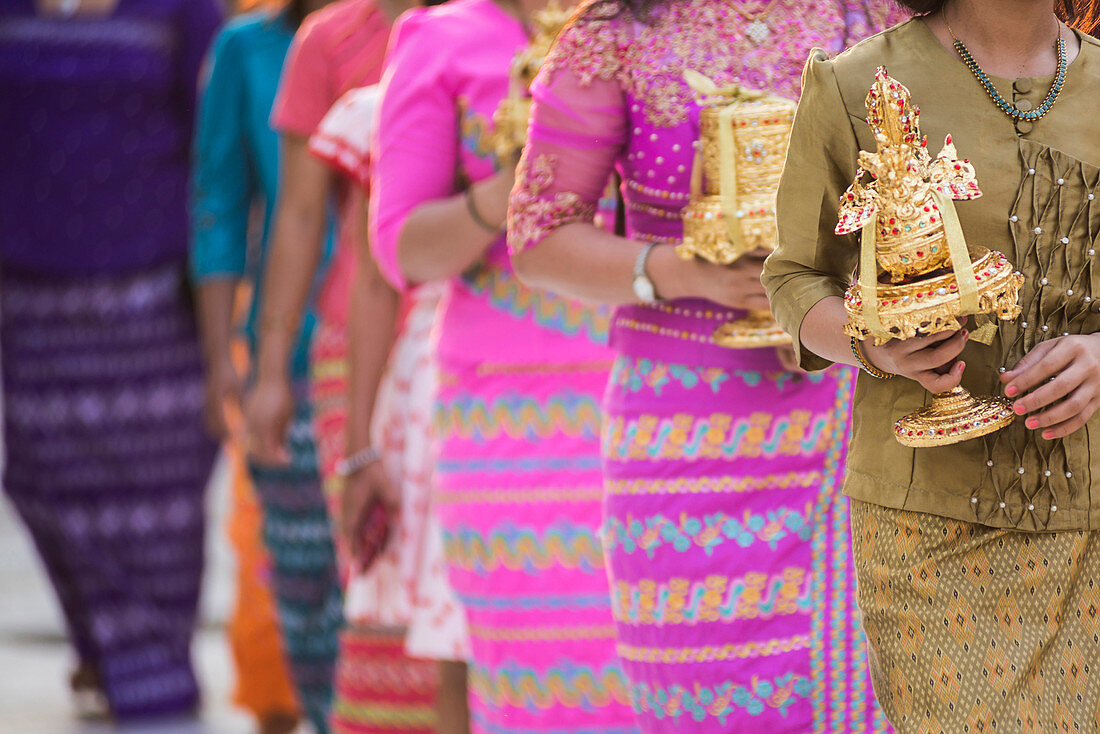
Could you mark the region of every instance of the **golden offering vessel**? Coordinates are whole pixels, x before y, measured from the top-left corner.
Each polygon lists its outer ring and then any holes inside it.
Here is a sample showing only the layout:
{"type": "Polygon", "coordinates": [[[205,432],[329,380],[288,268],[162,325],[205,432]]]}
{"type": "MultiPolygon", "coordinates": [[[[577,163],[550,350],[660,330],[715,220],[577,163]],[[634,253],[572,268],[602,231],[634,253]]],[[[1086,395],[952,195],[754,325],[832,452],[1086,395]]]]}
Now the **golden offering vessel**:
{"type": "Polygon", "coordinates": [[[572,16],[575,8],[564,9],[553,0],[550,4],[533,15],[533,29],[530,43],[514,57],[509,72],[509,91],[493,114],[494,128],[491,141],[494,152],[499,159],[506,160],[518,154],[525,144],[531,105],[529,89],[558,35],[572,16]]]}
{"type": "MultiPolygon", "coordinates": [[[[949,134],[939,155],[932,159],[919,127],[919,109],[912,104],[909,90],[880,67],[866,101],[868,122],[877,140],[877,152],[861,151],[855,183],[841,196],[837,234],[849,234],[862,230],[860,277],[845,293],[845,306],[849,319],[844,332],[859,340],[873,339],[875,344],[959,329],[960,320],[970,315],[987,314],[1006,321],[1019,316],[1018,295],[1024,279],[1003,254],[978,247],[972,252],[967,248],[953,202],[981,197],[972,164],[958,158],[949,134]]],[[[898,420],[894,427],[895,438],[904,445],[916,447],[948,445],[992,433],[1010,424],[1015,417],[1007,400],[997,397],[975,397],[959,386],[950,392],[934,395],[930,405],[898,420]]],[[[981,342],[993,327],[990,319],[971,340],[981,342]]]]}
{"type": "MultiPolygon", "coordinates": [[[[697,95],[700,103],[700,138],[692,174],[691,197],[683,212],[683,241],[675,250],[684,259],[698,257],[719,265],[729,265],[747,252],[774,249],[776,237],[775,203],[779,180],[782,172],[796,105],[791,101],[739,86],[720,88],[701,74],[689,70],[684,77],[697,95]]],[[[720,326],[714,333],[715,343],[730,348],[761,348],[790,344],[791,340],[767,311],[751,311],[743,318],[720,326]]]]}

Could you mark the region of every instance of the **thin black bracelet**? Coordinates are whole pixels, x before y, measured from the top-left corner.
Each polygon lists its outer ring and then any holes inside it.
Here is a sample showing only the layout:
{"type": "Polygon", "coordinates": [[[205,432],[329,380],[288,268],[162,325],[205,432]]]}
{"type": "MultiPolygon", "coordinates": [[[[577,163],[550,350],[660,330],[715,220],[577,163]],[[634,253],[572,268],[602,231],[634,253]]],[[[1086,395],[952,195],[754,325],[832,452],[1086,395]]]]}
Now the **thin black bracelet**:
{"type": "Polygon", "coordinates": [[[467,187],[464,193],[467,209],[473,221],[481,228],[487,232],[498,234],[504,229],[503,225],[499,226],[495,226],[486,221],[477,209],[476,203],[473,197],[473,186],[467,187]]]}

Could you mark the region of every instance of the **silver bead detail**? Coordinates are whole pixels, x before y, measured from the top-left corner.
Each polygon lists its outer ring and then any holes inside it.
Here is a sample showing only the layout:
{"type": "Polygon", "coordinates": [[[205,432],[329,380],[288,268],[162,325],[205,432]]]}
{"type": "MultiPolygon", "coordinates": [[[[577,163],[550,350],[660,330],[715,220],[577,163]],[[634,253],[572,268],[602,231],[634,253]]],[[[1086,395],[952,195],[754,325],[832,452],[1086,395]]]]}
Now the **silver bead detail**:
{"type": "Polygon", "coordinates": [[[1028,510],[1030,511],[1034,511],[1035,507],[1034,504],[1029,504],[1028,506],[1028,510]]]}
{"type": "Polygon", "coordinates": [[[987,467],[992,467],[994,466],[994,462],[990,459],[991,460],[987,460],[986,465],[987,463],[987,467]]]}
{"type": "Polygon", "coordinates": [[[1003,374],[1004,373],[1006,372],[1006,367],[1002,366],[1000,367],[999,368],[999,372],[1003,374]]]}
{"type": "Polygon", "coordinates": [[[1063,244],[1067,244],[1069,243],[1069,239],[1068,237],[1064,237],[1059,241],[1063,244]]]}
{"type": "Polygon", "coordinates": [[[1013,215],[1009,217],[1010,222],[1014,223],[1018,222],[1018,217],[1017,215],[1013,215]]]}
{"type": "Polygon", "coordinates": [[[1035,169],[1033,168],[1029,168],[1028,171],[1028,175],[1034,175],[1035,173],[1035,169]]]}
{"type": "Polygon", "coordinates": [[[1004,501],[1000,501],[1002,502],[999,502],[999,506],[1002,510],[1003,509],[1006,507],[1006,503],[1004,501]]]}
{"type": "Polygon", "coordinates": [[[1072,296],[1074,293],[1075,292],[1071,289],[1067,289],[1067,294],[1068,296],[1072,296]]]}
{"type": "Polygon", "coordinates": [[[1021,327],[1024,328],[1028,328],[1028,322],[1024,321],[1025,322],[1021,322],[1021,327]]]}
{"type": "Polygon", "coordinates": [[[1095,249],[1091,248],[1087,251],[1087,254],[1091,256],[1094,255],[1095,255],[1095,249]]]}
{"type": "Polygon", "coordinates": [[[1056,512],[1058,508],[1057,505],[1051,505],[1050,509],[1052,513],[1053,512],[1056,512]]]}
{"type": "Polygon", "coordinates": [[[1056,182],[1059,185],[1063,185],[1065,182],[1063,178],[1058,178],[1056,182]]]}
{"type": "Polygon", "coordinates": [[[1094,200],[1095,199],[1095,195],[1091,193],[1087,195],[1087,199],[1090,201],[1094,200]]]}
{"type": "Polygon", "coordinates": [[[1044,324],[1044,325],[1041,326],[1041,331],[1046,332],[1049,330],[1049,326],[1044,324]]]}
{"type": "Polygon", "coordinates": [[[1050,477],[1052,474],[1053,473],[1049,470],[1047,470],[1043,472],[1045,477],[1050,477]]]}
{"type": "Polygon", "coordinates": [[[970,501],[971,501],[972,504],[976,504],[978,501],[979,500],[975,497],[972,497],[970,501]]]}
{"type": "Polygon", "coordinates": [[[1073,476],[1072,472],[1068,471],[1066,473],[1065,471],[1065,476],[1068,480],[1068,478],[1072,478],[1073,476]]]}
{"type": "Polygon", "coordinates": [[[1040,284],[1044,286],[1048,284],[1048,278],[1044,277],[1040,279],[1040,284]]]}
{"type": "Polygon", "coordinates": [[[1026,474],[1025,473],[1025,469],[1024,467],[1020,467],[1017,469],[1017,473],[1020,475],[1026,474]]]}
{"type": "Polygon", "coordinates": [[[1036,227],[1032,230],[1034,234],[1038,235],[1042,233],[1042,231],[1041,227],[1036,227]]]}

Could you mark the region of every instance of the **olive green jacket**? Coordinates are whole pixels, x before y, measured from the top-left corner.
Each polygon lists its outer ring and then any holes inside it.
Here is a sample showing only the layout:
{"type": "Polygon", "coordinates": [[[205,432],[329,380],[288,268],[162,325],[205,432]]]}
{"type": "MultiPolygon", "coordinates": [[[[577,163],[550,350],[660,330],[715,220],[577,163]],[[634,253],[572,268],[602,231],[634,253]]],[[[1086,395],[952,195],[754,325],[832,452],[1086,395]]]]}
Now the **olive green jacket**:
{"type": "MultiPolygon", "coordinates": [[[[1100,332],[1100,179],[1100,42],[1082,36],[1080,53],[1069,67],[1061,98],[1037,124],[1016,124],[995,106],[961,59],[943,47],[921,19],[914,19],[864,41],[830,62],[822,51],[813,53],[804,72],[804,85],[778,199],[779,245],[766,264],[764,278],[775,315],[786,330],[796,335],[806,312],[822,298],[842,295],[855,276],[860,245],[856,237],[834,235],[839,198],[855,177],[859,149],[876,150],[863,103],[879,64],[910,90],[933,156],[950,132],[960,157],[973,162],[983,197],[956,206],[968,245],[1002,251],[1027,278],[1020,297],[1023,313],[1015,322],[1001,322],[991,345],[969,343],[961,356],[967,365],[962,385],[978,395],[1001,392],[997,370],[1013,365],[1038,342],[1058,335],[1100,332]]],[[[845,493],[862,501],[994,526],[1033,531],[1100,528],[1100,414],[1065,440],[1046,441],[1024,426],[1022,417],[997,434],[947,447],[908,449],[893,439],[893,424],[899,417],[926,404],[931,396],[917,383],[901,378],[881,381],[862,373],[857,383],[845,493]]],[[[1050,87],[1052,79],[992,79],[1009,101],[1027,100],[1037,108],[1050,87]]],[[[796,344],[803,367],[820,370],[829,363],[796,344]]]]}

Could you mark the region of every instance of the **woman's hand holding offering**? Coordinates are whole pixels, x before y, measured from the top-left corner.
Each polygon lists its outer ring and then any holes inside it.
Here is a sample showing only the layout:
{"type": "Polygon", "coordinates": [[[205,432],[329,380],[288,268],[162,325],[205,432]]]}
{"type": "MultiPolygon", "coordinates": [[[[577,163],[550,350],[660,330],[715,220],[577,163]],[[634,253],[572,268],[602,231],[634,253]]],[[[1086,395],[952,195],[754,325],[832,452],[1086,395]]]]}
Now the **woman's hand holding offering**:
{"type": "Polygon", "coordinates": [[[950,391],[959,385],[966,364],[957,359],[965,347],[970,333],[963,328],[953,332],[946,332],[904,340],[893,339],[880,346],[875,346],[868,340],[861,345],[864,356],[878,369],[914,380],[934,394],[950,391]]]}
{"type": "Polygon", "coordinates": [[[680,298],[704,298],[728,307],[749,310],[768,310],[769,306],[766,294],[760,278],[764,260],[768,253],[758,250],[746,253],[730,265],[716,265],[698,258],[683,260],[670,245],[656,248],[652,253],[647,268],[661,298],[668,300],[680,298]]]}

